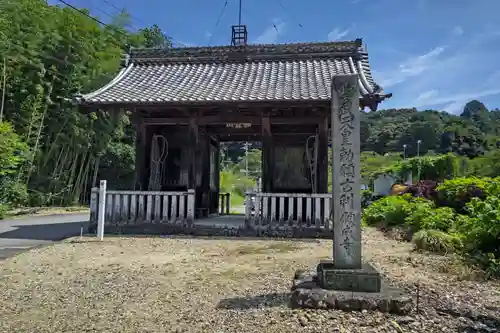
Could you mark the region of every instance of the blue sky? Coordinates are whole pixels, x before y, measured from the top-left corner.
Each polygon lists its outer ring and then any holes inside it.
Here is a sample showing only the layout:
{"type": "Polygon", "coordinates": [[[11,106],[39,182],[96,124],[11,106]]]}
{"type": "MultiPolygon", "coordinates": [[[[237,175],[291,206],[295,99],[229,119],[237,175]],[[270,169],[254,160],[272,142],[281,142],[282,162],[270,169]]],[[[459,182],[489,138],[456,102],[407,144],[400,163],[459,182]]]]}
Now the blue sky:
{"type": "MultiPolygon", "coordinates": [[[[478,99],[486,104],[489,109],[500,108],[500,21],[497,16],[500,9],[500,0],[278,0],[243,0],[242,21],[249,29],[249,43],[282,43],[363,39],[368,48],[374,78],[386,91],[394,94],[392,99],[383,103],[382,108],[416,107],[420,109],[437,109],[459,114],[469,99],[478,99]]],[[[65,0],[78,7],[85,7],[105,21],[110,21],[106,14],[114,14],[118,11],[113,6],[124,8],[132,15],[134,27],[138,28],[157,23],[175,42],[190,46],[201,45],[226,45],[230,43],[230,26],[238,21],[238,0],[227,0],[227,5],[218,27],[213,29],[226,0],[192,0],[176,1],[154,0],[65,0]]],[[[58,0],[50,0],[50,4],[58,0]]]]}

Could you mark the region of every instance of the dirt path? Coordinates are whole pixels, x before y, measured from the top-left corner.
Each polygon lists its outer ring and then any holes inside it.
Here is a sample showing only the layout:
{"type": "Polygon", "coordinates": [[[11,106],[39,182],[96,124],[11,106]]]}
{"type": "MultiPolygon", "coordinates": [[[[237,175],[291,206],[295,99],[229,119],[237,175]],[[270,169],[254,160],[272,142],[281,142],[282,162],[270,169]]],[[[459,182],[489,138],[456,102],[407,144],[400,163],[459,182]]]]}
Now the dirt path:
{"type": "Polygon", "coordinates": [[[420,283],[420,313],[400,318],[375,312],[346,313],[339,311],[309,311],[288,309],[287,302],[292,277],[296,269],[314,267],[318,260],[328,258],[331,252],[331,241],[312,241],[308,242],[246,239],[133,238],[110,238],[101,243],[92,239],[74,240],[27,252],[6,260],[0,267],[0,331],[5,332],[189,332],[420,332],[456,332],[461,329],[477,332],[499,325],[500,293],[499,283],[484,283],[459,280],[459,275],[444,272],[456,267],[449,258],[410,253],[411,245],[388,240],[375,229],[364,230],[364,255],[383,268],[393,282],[415,291],[414,284],[420,283]]]}

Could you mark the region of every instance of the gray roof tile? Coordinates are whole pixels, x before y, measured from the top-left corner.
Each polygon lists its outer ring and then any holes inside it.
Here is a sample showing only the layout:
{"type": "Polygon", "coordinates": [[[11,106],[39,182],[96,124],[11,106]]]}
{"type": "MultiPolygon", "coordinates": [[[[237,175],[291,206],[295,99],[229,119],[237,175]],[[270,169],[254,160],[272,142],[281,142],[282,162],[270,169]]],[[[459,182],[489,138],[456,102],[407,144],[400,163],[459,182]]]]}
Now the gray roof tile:
{"type": "Polygon", "coordinates": [[[101,89],[81,97],[80,101],[85,104],[105,104],[132,103],[136,104],[233,101],[326,100],[330,99],[330,85],[333,76],[343,74],[359,74],[361,94],[381,93],[381,88],[375,84],[371,75],[367,55],[362,46],[360,39],[352,42],[267,45],[257,45],[233,47],[189,48],[166,50],[138,49],[132,50],[127,57],[125,66],[115,79],[101,89]]]}

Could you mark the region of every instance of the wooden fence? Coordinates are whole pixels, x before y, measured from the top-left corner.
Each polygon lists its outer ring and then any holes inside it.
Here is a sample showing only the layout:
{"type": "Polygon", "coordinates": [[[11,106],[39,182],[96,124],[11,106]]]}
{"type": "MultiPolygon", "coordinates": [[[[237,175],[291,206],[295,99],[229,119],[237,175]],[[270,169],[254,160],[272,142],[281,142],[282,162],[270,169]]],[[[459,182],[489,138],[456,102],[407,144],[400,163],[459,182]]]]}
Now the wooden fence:
{"type": "Polygon", "coordinates": [[[250,192],[246,194],[245,209],[245,216],[246,224],[251,228],[262,226],[274,225],[285,226],[310,227],[312,228],[333,230],[333,226],[331,222],[332,202],[332,194],[321,194],[274,193],[250,192]]]}
{"type": "Polygon", "coordinates": [[[331,194],[246,193],[245,217],[228,216],[230,196],[226,194],[219,194],[220,206],[219,214],[225,216],[205,218],[195,221],[195,190],[190,190],[183,192],[106,190],[103,185],[104,202],[99,202],[100,189],[93,188],[91,194],[91,220],[89,232],[99,234],[98,219],[100,207],[104,209],[104,229],[106,233],[135,234],[183,234],[207,236],[249,236],[303,238],[333,238],[333,225],[331,221],[331,194]]]}
{"type": "MultiPolygon", "coordinates": [[[[186,192],[141,191],[110,190],[105,193],[105,218],[106,224],[123,224],[146,223],[174,223],[185,222],[192,223],[194,219],[194,207],[195,193],[193,189],[186,192]]],[[[98,214],[99,188],[93,188],[91,194],[90,212],[91,216],[90,218],[91,222],[96,222],[98,214]]]]}

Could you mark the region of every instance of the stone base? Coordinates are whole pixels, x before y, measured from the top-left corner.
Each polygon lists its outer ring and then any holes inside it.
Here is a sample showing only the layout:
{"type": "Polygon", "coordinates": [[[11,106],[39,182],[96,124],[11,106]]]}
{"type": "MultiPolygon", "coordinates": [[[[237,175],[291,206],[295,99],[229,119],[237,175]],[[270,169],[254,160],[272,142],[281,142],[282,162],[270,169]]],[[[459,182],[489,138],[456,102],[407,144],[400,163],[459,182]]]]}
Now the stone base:
{"type": "Polygon", "coordinates": [[[317,267],[317,274],[319,285],[324,289],[344,291],[365,292],[370,292],[377,293],[381,291],[381,274],[374,266],[368,263],[364,263],[361,269],[336,269],[332,261],[321,261],[317,267]]]}
{"type": "Polygon", "coordinates": [[[294,281],[292,288],[292,294],[289,305],[294,308],[325,309],[335,309],[347,311],[353,311],[368,310],[386,312],[401,315],[405,315],[413,310],[413,299],[401,290],[381,283],[381,287],[379,292],[367,292],[355,291],[333,290],[325,289],[321,287],[318,276],[316,272],[304,273],[297,272],[294,281]]]}

